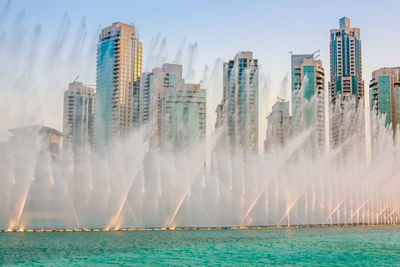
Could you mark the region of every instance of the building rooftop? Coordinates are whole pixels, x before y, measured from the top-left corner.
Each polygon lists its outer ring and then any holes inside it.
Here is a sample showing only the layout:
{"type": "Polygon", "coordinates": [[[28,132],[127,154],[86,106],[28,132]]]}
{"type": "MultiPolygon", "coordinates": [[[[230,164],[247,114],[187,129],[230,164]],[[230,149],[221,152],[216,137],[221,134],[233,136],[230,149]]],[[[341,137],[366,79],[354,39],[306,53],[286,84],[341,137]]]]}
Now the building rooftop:
{"type": "Polygon", "coordinates": [[[112,36],[118,35],[118,37],[121,33],[119,32],[122,31],[128,33],[133,36],[135,36],[136,35],[135,26],[126,24],[119,22],[118,22],[113,23],[113,24],[102,29],[100,34],[99,35],[100,41],[109,39],[112,36]]]}
{"type": "Polygon", "coordinates": [[[62,132],[61,132],[56,129],[49,127],[41,125],[33,125],[29,126],[26,126],[9,129],[10,132],[15,135],[17,134],[21,134],[29,132],[38,132],[41,134],[46,133],[50,134],[54,134],[58,136],[63,136],[62,132]]]}
{"type": "Polygon", "coordinates": [[[241,51],[235,55],[234,60],[235,61],[239,58],[247,58],[249,60],[253,59],[253,53],[250,51],[241,51]]]}
{"type": "Polygon", "coordinates": [[[342,17],[339,21],[340,30],[341,29],[350,28],[350,18],[344,17],[342,17]]]}
{"type": "Polygon", "coordinates": [[[68,87],[68,92],[74,92],[82,94],[94,95],[94,88],[89,86],[85,85],[81,82],[73,81],[75,82],[70,83],[68,87]]]}

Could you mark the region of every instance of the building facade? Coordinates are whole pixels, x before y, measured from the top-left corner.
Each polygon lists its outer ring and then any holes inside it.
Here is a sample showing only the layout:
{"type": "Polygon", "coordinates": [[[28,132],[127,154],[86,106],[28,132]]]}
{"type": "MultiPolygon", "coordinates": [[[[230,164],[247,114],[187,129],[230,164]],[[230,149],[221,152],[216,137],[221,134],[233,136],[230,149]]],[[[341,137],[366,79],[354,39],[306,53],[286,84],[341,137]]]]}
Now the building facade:
{"type": "Polygon", "coordinates": [[[325,74],[322,61],[317,59],[319,55],[319,51],[312,54],[292,55],[291,58],[291,76],[292,80],[291,84],[292,90],[292,113],[290,131],[293,136],[297,135],[307,128],[311,128],[312,130],[309,140],[308,139],[309,148],[314,155],[317,155],[326,149],[326,144],[325,123],[326,125],[325,116],[325,74]]]}
{"type": "Polygon", "coordinates": [[[84,85],[80,82],[74,82],[69,85],[68,90],[64,92],[64,102],[63,125],[63,132],[64,136],[63,141],[63,151],[70,152],[85,152],[93,145],[94,137],[95,98],[95,93],[93,88],[84,85]]]}
{"type": "Polygon", "coordinates": [[[290,129],[291,118],[289,115],[289,102],[282,99],[278,99],[278,101],[274,104],[272,108],[272,112],[267,117],[268,123],[267,121],[266,139],[264,143],[264,152],[270,152],[275,151],[281,148],[285,145],[291,134],[290,129]]]}
{"type": "Polygon", "coordinates": [[[117,22],[101,30],[99,37],[99,42],[97,50],[97,67],[96,90],[96,145],[100,147],[108,144],[116,138],[126,136],[131,130],[133,126],[134,92],[138,85],[142,68],[142,43],[138,40],[134,26],[129,25],[117,22]]]}
{"type": "Polygon", "coordinates": [[[158,112],[159,122],[158,120],[159,138],[159,143],[161,148],[174,151],[180,151],[191,145],[203,140],[204,140],[206,133],[206,90],[200,88],[200,84],[187,84],[180,80],[174,87],[170,87],[160,94],[160,99],[158,112]]]}
{"type": "Polygon", "coordinates": [[[252,52],[240,52],[231,60],[223,64],[223,98],[221,104],[219,118],[222,119],[222,125],[226,128],[228,137],[230,142],[233,147],[239,146],[246,151],[258,153],[258,60],[253,58],[252,52]]]}
{"type": "Polygon", "coordinates": [[[59,131],[53,128],[41,125],[33,125],[24,127],[14,128],[9,130],[12,134],[9,141],[15,147],[23,147],[26,151],[30,151],[30,149],[38,145],[40,155],[50,156],[51,160],[57,160],[60,158],[61,148],[61,143],[63,134],[59,131]]]}
{"type": "Polygon", "coordinates": [[[386,126],[392,125],[393,132],[395,135],[399,122],[400,124],[400,67],[396,67],[392,68],[382,68],[373,72],[369,87],[370,87],[370,107],[373,112],[377,115],[381,115],[385,116],[385,122],[386,126]]]}
{"type": "Polygon", "coordinates": [[[314,58],[314,54],[292,54],[291,57],[291,82],[292,102],[292,111],[293,109],[293,101],[296,91],[300,90],[302,84],[301,73],[303,61],[308,58],[312,59],[314,58]]]}
{"type": "Polygon", "coordinates": [[[331,79],[329,83],[330,94],[331,102],[335,102],[339,94],[344,98],[354,97],[358,100],[364,96],[364,82],[362,79],[362,62],[361,51],[360,28],[350,28],[350,19],[346,17],[339,19],[340,29],[330,29],[330,75],[331,79]]]}
{"type": "Polygon", "coordinates": [[[177,83],[182,80],[182,65],[165,63],[162,67],[153,68],[152,72],[144,72],[141,77],[140,83],[135,99],[137,103],[134,110],[134,124],[137,128],[147,123],[151,123],[154,128],[157,128],[159,102],[161,93],[170,88],[176,87],[177,83]]]}
{"type": "Polygon", "coordinates": [[[29,181],[29,190],[25,192],[23,210],[20,214],[18,220],[14,220],[10,221],[9,227],[15,229],[27,227],[31,229],[38,229],[44,225],[56,225],[67,228],[76,225],[76,221],[70,218],[71,206],[71,202],[66,200],[71,200],[71,196],[66,187],[68,182],[63,177],[59,170],[58,162],[61,156],[61,144],[63,135],[59,130],[41,125],[34,125],[10,129],[11,135],[9,139],[9,145],[13,152],[9,154],[10,160],[17,162],[24,162],[15,173],[15,177],[16,181],[29,181]]]}
{"type": "Polygon", "coordinates": [[[314,122],[317,123],[316,118],[316,112],[323,112],[324,98],[323,99],[325,85],[324,84],[325,80],[324,69],[322,65],[322,61],[314,58],[314,54],[310,54],[308,55],[292,55],[292,107],[292,111],[294,131],[300,131],[306,127],[312,126],[314,122]],[[312,99],[315,101],[311,104],[309,103],[312,99]]]}
{"type": "Polygon", "coordinates": [[[200,88],[200,84],[187,84],[182,77],[182,66],[177,64],[165,64],[160,68],[155,68],[150,72],[143,73],[140,82],[140,89],[137,95],[138,105],[136,108],[134,125],[141,126],[149,124],[153,131],[152,145],[166,151],[177,151],[182,150],[191,145],[204,139],[206,132],[206,90],[200,88]]]}

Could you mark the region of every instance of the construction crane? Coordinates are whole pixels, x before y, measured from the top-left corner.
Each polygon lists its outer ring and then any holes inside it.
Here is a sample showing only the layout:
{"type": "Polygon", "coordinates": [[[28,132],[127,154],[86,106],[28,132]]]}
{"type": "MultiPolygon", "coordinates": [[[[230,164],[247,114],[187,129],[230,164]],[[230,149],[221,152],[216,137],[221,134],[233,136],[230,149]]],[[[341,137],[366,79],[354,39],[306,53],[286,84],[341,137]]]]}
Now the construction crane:
{"type": "Polygon", "coordinates": [[[313,58],[315,59],[319,57],[320,55],[320,50],[318,50],[313,53],[312,54],[313,58]]]}
{"type": "Polygon", "coordinates": [[[74,79],[72,83],[74,83],[78,80],[79,76],[79,74],[78,74],[75,79],[74,79]]]}

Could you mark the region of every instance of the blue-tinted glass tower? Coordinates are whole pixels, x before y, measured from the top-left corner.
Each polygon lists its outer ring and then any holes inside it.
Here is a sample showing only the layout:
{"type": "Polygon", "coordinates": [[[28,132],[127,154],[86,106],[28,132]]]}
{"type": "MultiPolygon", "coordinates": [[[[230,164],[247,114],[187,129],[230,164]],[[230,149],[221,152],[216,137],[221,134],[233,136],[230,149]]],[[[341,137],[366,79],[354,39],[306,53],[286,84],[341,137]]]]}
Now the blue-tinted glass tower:
{"type": "Polygon", "coordinates": [[[364,83],[362,79],[362,62],[361,51],[360,28],[350,28],[350,19],[345,17],[344,17],[339,20],[340,28],[338,29],[330,29],[330,65],[331,73],[330,71],[331,80],[329,84],[331,101],[334,102],[339,94],[345,99],[350,97],[354,97],[358,100],[364,96],[364,83]]]}
{"type": "Polygon", "coordinates": [[[107,145],[117,138],[122,137],[127,135],[133,127],[134,103],[134,94],[138,87],[142,66],[142,44],[137,38],[134,26],[121,23],[115,23],[101,30],[97,52],[96,102],[95,141],[98,148],[107,145]]]}
{"type": "Polygon", "coordinates": [[[378,116],[382,115],[385,116],[385,122],[386,126],[392,124],[393,133],[395,133],[397,129],[398,125],[400,121],[400,67],[395,67],[391,68],[382,68],[373,72],[372,74],[372,78],[370,82],[370,107],[373,112],[378,116]]]}

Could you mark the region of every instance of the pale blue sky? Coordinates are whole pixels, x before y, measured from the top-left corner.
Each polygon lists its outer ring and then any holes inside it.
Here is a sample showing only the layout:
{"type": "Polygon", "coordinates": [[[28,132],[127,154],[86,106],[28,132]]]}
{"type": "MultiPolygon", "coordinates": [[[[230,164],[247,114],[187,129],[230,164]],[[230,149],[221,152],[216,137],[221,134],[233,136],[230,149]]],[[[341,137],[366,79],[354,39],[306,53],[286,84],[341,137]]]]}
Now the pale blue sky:
{"type": "MultiPolygon", "coordinates": [[[[40,111],[36,117],[42,118],[45,123],[60,129],[62,114],[62,92],[76,75],[80,74],[80,80],[89,84],[95,84],[95,53],[74,54],[72,50],[76,45],[76,36],[80,36],[78,27],[84,16],[86,20],[86,51],[95,50],[96,34],[100,26],[107,26],[117,21],[136,24],[144,49],[144,60],[149,57],[151,40],[160,34],[160,42],[165,38],[167,44],[163,53],[168,53],[167,61],[172,62],[182,41],[186,36],[186,49],[183,56],[184,69],[189,53],[187,47],[191,44],[197,43],[198,47],[193,67],[197,77],[191,82],[199,82],[206,64],[211,71],[217,59],[227,60],[234,57],[235,53],[241,50],[251,50],[259,60],[262,72],[268,74],[270,78],[268,100],[260,103],[260,118],[264,119],[281,88],[282,81],[290,70],[290,58],[289,51],[296,53],[311,53],[320,49],[327,80],[329,80],[329,29],[338,28],[339,18],[346,16],[350,18],[352,27],[359,27],[361,31],[363,66],[363,77],[368,87],[372,71],[383,66],[400,66],[399,45],[400,41],[398,13],[400,9],[400,1],[396,0],[375,1],[365,0],[351,1],[347,0],[325,1],[296,1],[292,0],[268,1],[255,0],[237,1],[233,0],[207,1],[162,0],[156,1],[116,0],[63,0],[0,0],[0,44],[5,35],[8,46],[0,53],[5,59],[19,57],[16,51],[6,50],[18,45],[18,39],[23,35],[31,36],[36,24],[41,26],[40,40],[37,47],[55,46],[62,18],[66,13],[71,23],[68,37],[56,56],[64,57],[63,61],[58,58],[52,60],[59,63],[59,74],[54,74],[56,68],[45,65],[39,68],[39,61],[32,65],[42,77],[52,77],[56,82],[41,85],[42,80],[36,81],[36,88],[50,88],[35,95],[40,111]],[[23,16],[23,26],[18,24],[18,19],[23,16]],[[69,59],[72,55],[77,57],[69,59]]],[[[215,109],[213,105],[220,101],[221,88],[215,87],[216,93],[212,104],[207,107],[212,114],[215,109]]],[[[16,61],[13,66],[16,70],[32,60],[28,57],[16,61]]],[[[0,64],[0,68],[8,69],[4,59],[0,64]]],[[[260,122],[260,131],[264,131],[264,122],[260,122]]],[[[31,47],[21,45],[28,52],[31,47]]],[[[36,111],[37,107],[30,108],[36,111]]],[[[39,74],[33,72],[32,76],[39,74]]]]}
{"type": "MultiPolygon", "coordinates": [[[[360,27],[363,47],[363,61],[364,79],[369,78],[371,70],[383,66],[400,65],[398,25],[398,12],[400,8],[400,0],[374,1],[363,0],[355,1],[296,1],[292,0],[282,1],[258,1],[254,0],[242,1],[227,0],[223,1],[182,1],[172,0],[148,1],[120,0],[106,1],[58,0],[12,0],[10,14],[24,10],[32,23],[43,25],[43,34],[54,34],[60,23],[62,15],[66,12],[71,19],[71,26],[78,23],[82,17],[86,15],[89,37],[100,25],[104,26],[116,21],[136,24],[139,30],[140,37],[144,44],[145,57],[148,51],[146,45],[159,33],[167,39],[167,49],[172,57],[184,36],[190,42],[197,42],[199,47],[197,62],[199,66],[207,64],[212,65],[217,57],[225,59],[231,58],[238,50],[252,50],[259,59],[265,71],[269,71],[273,80],[281,80],[289,68],[290,61],[288,51],[299,53],[307,53],[320,49],[325,69],[329,74],[329,29],[338,27],[338,19],[343,16],[350,17],[352,26],[360,27]]],[[[1,6],[5,4],[6,0],[0,0],[1,6]]]]}

